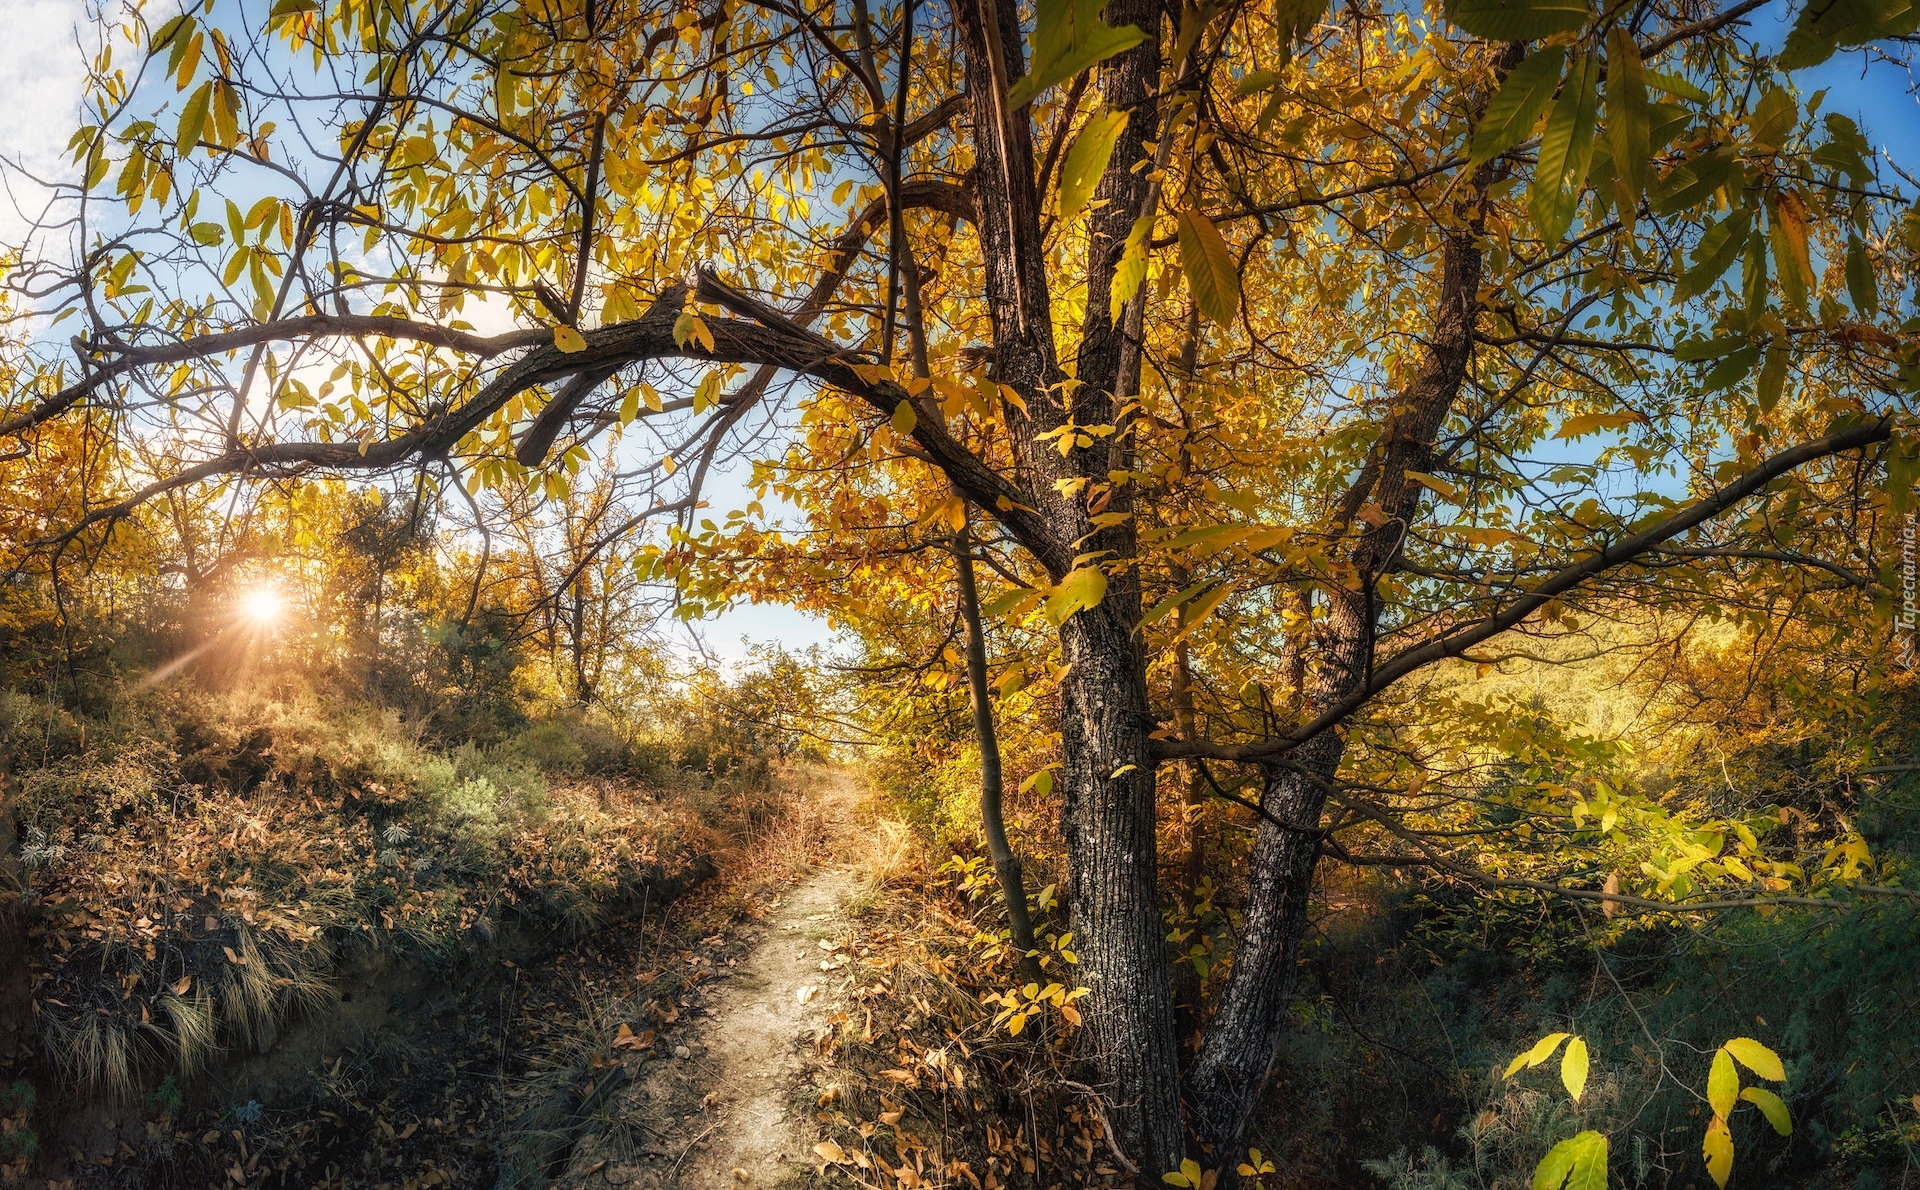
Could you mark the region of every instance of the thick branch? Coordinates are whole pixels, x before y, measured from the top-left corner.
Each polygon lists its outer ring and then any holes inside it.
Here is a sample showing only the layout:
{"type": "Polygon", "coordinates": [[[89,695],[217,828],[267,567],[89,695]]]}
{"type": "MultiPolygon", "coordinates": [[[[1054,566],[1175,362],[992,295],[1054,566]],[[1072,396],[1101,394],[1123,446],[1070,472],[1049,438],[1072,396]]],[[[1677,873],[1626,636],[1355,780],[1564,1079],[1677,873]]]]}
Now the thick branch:
{"type": "Polygon", "coordinates": [[[1608,571],[1631,562],[1668,541],[1716,517],[1755,494],[1773,480],[1809,462],[1887,440],[1892,432],[1891,418],[1880,418],[1849,427],[1774,455],[1720,491],[1702,499],[1657,524],[1568,565],[1517,598],[1498,613],[1399,654],[1373,670],[1371,678],[1299,730],[1286,736],[1240,745],[1222,745],[1196,741],[1159,741],[1155,748],[1156,761],[1198,756],[1226,760],[1246,761],[1282,755],[1335,726],[1382,691],[1404,677],[1439,661],[1460,656],[1467,650],[1519,624],[1567,592],[1608,571]]]}

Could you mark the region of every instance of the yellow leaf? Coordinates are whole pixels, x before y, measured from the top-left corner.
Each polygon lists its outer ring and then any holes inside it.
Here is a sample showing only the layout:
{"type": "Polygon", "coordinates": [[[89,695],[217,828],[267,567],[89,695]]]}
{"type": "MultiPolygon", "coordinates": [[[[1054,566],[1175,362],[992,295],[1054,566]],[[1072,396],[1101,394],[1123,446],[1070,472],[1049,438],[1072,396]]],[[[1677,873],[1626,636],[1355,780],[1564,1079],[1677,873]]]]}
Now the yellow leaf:
{"type": "Polygon", "coordinates": [[[1728,1053],[1755,1074],[1771,1081],[1784,1081],[1785,1073],[1781,1059],[1777,1053],[1754,1039],[1741,1037],[1726,1041],[1724,1048],[1728,1053]]]}
{"type": "Polygon", "coordinates": [[[1707,1084],[1707,1098],[1716,1116],[1724,1117],[1730,1114],[1737,1101],[1739,1086],[1738,1072],[1727,1049],[1723,1047],[1716,1051],[1711,1066],[1707,1084]]]}
{"type": "Polygon", "coordinates": [[[1177,229],[1181,261],[1195,304],[1204,315],[1222,326],[1230,326],[1237,317],[1240,301],[1240,279],[1230,250],[1215,225],[1200,210],[1189,208],[1179,212],[1177,229]]]}
{"type": "Polygon", "coordinates": [[[1576,1102],[1580,1099],[1587,1081],[1589,1070],[1589,1054],[1587,1045],[1581,1037],[1575,1036],[1568,1043],[1561,1063],[1561,1078],[1572,1099],[1576,1102]]]}
{"type": "Polygon", "coordinates": [[[1537,1066],[1551,1057],[1562,1041],[1570,1035],[1565,1032],[1556,1032],[1543,1037],[1528,1051],[1516,1057],[1505,1070],[1503,1077],[1509,1078],[1522,1069],[1537,1066]]]}
{"type": "Polygon", "coordinates": [[[1072,219],[1085,208],[1109,162],[1117,135],[1130,117],[1124,112],[1111,111],[1091,118],[1082,128],[1066,156],[1059,185],[1059,218],[1064,221],[1072,219]]]}
{"type": "Polygon", "coordinates": [[[553,331],[554,346],[563,353],[573,354],[584,351],[587,345],[581,333],[575,328],[568,326],[556,326],[553,331]]]}
{"type": "Polygon", "coordinates": [[[1708,1172],[1718,1186],[1724,1188],[1729,1178],[1733,1157],[1733,1142],[1726,1121],[1717,1114],[1707,1127],[1703,1143],[1703,1154],[1708,1172]]]}
{"type": "Polygon", "coordinates": [[[1767,1089],[1749,1086],[1741,1091],[1740,1098],[1756,1105],[1779,1136],[1790,1136],[1792,1129],[1791,1118],[1786,1106],[1779,1096],[1767,1089]]]}
{"type": "Polygon", "coordinates": [[[1106,575],[1096,566],[1085,566],[1074,570],[1062,579],[1047,600],[1046,613],[1049,620],[1058,627],[1073,615],[1083,610],[1097,606],[1104,600],[1107,589],[1106,575]]]}
{"type": "Polygon", "coordinates": [[[1407,479],[1428,489],[1456,504],[1460,502],[1458,486],[1427,473],[1409,469],[1404,472],[1407,479]]]}
{"type": "Polygon", "coordinates": [[[902,400],[895,407],[890,417],[890,422],[896,433],[902,436],[910,435],[917,424],[917,414],[912,402],[902,400]]]}

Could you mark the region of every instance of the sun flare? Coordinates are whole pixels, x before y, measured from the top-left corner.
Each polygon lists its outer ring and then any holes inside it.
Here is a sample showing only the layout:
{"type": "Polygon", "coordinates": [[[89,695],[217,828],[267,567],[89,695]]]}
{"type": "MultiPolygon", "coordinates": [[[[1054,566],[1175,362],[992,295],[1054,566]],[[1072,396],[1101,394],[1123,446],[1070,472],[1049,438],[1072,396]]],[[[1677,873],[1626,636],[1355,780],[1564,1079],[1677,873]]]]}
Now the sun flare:
{"type": "Polygon", "coordinates": [[[239,606],[242,616],[256,626],[264,627],[278,621],[283,615],[286,601],[278,590],[268,585],[251,589],[242,595],[239,606]]]}

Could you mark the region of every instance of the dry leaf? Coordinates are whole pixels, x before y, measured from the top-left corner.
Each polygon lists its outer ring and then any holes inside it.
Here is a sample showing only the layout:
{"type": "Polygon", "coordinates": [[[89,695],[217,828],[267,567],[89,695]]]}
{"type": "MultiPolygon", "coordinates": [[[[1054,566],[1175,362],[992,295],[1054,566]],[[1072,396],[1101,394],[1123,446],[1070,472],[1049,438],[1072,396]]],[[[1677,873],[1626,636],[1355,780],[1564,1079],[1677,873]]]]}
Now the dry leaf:
{"type": "Polygon", "coordinates": [[[182,996],[186,994],[192,984],[192,977],[188,975],[169,985],[169,989],[175,996],[182,996]]]}
{"type": "Polygon", "coordinates": [[[627,1024],[621,1023],[612,1048],[637,1051],[651,1048],[657,1036],[653,1030],[646,1030],[636,1034],[627,1024]]]}
{"type": "Polygon", "coordinates": [[[246,961],[244,957],[238,956],[231,947],[223,946],[222,949],[229,962],[235,965],[245,965],[246,961]]]}
{"type": "Polygon", "coordinates": [[[824,1161],[830,1164],[847,1164],[851,1162],[845,1151],[835,1142],[828,1140],[816,1143],[813,1147],[813,1152],[824,1161]]]}
{"type": "Polygon", "coordinates": [[[816,997],[820,989],[813,985],[803,985],[797,990],[796,997],[798,1004],[805,1005],[816,997]]]}

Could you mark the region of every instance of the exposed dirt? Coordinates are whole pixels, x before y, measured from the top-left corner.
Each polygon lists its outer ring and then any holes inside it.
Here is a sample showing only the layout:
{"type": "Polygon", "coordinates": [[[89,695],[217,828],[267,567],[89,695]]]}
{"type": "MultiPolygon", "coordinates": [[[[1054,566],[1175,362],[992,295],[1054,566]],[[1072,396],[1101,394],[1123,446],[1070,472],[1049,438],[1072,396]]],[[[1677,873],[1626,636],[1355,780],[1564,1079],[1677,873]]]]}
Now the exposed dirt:
{"type": "Polygon", "coordinates": [[[804,1049],[815,1040],[851,980],[845,948],[848,925],[842,910],[859,886],[858,878],[845,870],[820,869],[771,904],[764,920],[737,940],[752,947],[724,979],[711,985],[679,1043],[642,1067],[638,1075],[612,1097],[610,1110],[615,1119],[642,1122],[648,1138],[624,1161],[604,1133],[579,1145],[562,1186],[608,1184],[654,1190],[676,1187],[774,1187],[806,1184],[813,1135],[808,1114],[813,1105],[803,1091],[804,1049]]]}

